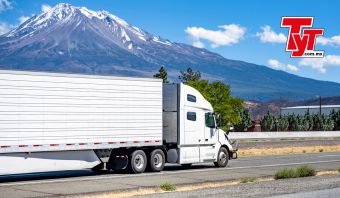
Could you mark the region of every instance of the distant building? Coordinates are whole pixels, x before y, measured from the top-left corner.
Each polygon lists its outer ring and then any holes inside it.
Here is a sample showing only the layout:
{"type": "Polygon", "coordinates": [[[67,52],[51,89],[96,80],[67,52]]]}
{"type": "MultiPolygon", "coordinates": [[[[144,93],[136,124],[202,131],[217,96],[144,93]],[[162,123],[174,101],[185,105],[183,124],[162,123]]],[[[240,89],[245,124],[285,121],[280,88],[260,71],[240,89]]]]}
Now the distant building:
{"type": "Polygon", "coordinates": [[[293,114],[298,115],[304,115],[308,110],[310,114],[319,114],[321,109],[321,114],[327,115],[331,114],[330,113],[333,109],[337,111],[338,110],[340,109],[340,105],[322,105],[320,110],[320,106],[301,106],[289,107],[281,108],[280,110],[280,114],[283,115],[293,114]]]}
{"type": "Polygon", "coordinates": [[[250,127],[246,130],[249,132],[261,132],[261,121],[259,120],[253,120],[252,123],[251,127],[250,127]]]}

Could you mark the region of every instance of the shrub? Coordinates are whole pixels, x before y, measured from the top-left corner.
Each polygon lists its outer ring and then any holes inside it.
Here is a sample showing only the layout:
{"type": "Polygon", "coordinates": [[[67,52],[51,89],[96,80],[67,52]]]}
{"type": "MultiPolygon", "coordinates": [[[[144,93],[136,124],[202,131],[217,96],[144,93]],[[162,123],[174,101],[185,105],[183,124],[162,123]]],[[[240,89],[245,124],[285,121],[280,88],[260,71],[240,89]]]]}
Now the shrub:
{"type": "Polygon", "coordinates": [[[302,177],[315,176],[316,174],[316,172],[314,168],[307,166],[309,165],[303,165],[305,166],[301,166],[297,168],[296,167],[296,171],[297,177],[302,177]]]}
{"type": "Polygon", "coordinates": [[[338,171],[340,174],[340,167],[338,167],[338,171]]]}
{"type": "Polygon", "coordinates": [[[296,174],[295,170],[293,169],[285,168],[279,171],[274,175],[274,179],[280,179],[293,178],[297,177],[296,174]]]}
{"type": "Polygon", "coordinates": [[[282,179],[293,178],[302,177],[315,176],[316,172],[314,168],[307,166],[309,165],[303,165],[305,166],[301,166],[294,169],[295,168],[285,168],[281,170],[280,170],[274,175],[274,179],[282,179]]]}
{"type": "Polygon", "coordinates": [[[321,148],[320,147],[319,152],[323,152],[323,149],[321,148]]]}
{"type": "Polygon", "coordinates": [[[176,186],[174,184],[167,182],[164,183],[160,185],[160,189],[164,190],[165,191],[172,191],[176,190],[176,186]]]}

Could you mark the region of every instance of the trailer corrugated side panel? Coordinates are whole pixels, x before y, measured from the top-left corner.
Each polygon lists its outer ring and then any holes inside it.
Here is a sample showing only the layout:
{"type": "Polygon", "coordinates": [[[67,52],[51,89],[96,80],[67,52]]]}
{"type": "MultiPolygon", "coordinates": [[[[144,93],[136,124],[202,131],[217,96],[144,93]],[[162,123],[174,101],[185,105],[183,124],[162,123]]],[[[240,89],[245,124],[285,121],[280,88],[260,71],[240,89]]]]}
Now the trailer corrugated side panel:
{"type": "Polygon", "coordinates": [[[66,74],[12,71],[2,71],[0,73],[0,153],[34,151],[71,150],[120,147],[129,146],[150,146],[162,144],[162,81],[148,78],[121,77],[66,74]]]}

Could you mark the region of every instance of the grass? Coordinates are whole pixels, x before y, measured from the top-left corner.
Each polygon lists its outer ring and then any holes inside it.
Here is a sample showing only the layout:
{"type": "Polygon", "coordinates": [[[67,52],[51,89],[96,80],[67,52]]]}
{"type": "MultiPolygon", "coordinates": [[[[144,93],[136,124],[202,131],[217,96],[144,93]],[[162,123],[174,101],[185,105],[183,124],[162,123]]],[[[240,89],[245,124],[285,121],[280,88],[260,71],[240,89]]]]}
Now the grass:
{"type": "Polygon", "coordinates": [[[280,155],[290,154],[309,153],[330,152],[336,152],[340,151],[340,145],[331,145],[327,146],[309,146],[289,147],[269,148],[243,148],[245,149],[240,148],[238,152],[239,156],[240,157],[259,156],[280,155]]]}
{"type": "Polygon", "coordinates": [[[166,191],[175,191],[176,190],[176,186],[174,184],[167,182],[164,183],[159,186],[161,190],[166,191]]]}
{"type": "Polygon", "coordinates": [[[240,181],[240,183],[248,183],[257,181],[257,178],[253,177],[251,178],[242,178],[240,181]]]}
{"type": "Polygon", "coordinates": [[[338,167],[338,171],[340,174],[340,167],[338,167]]]}
{"type": "Polygon", "coordinates": [[[295,168],[285,168],[279,171],[274,175],[274,179],[282,179],[293,178],[302,177],[315,176],[316,174],[316,172],[314,168],[307,166],[309,165],[306,165],[295,168]]]}

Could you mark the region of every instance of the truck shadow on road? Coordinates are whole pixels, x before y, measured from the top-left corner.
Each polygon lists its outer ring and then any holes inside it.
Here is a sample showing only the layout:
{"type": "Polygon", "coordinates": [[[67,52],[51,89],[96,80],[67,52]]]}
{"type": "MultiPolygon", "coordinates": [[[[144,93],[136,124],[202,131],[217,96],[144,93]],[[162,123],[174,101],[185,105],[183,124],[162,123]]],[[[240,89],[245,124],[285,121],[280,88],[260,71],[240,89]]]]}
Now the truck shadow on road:
{"type": "MultiPolygon", "coordinates": [[[[54,179],[62,179],[69,178],[86,177],[84,176],[91,177],[95,177],[100,175],[105,176],[133,175],[133,174],[127,172],[121,171],[102,171],[98,173],[94,173],[93,171],[89,170],[77,170],[75,171],[64,171],[50,172],[36,173],[24,174],[8,175],[4,175],[0,176],[0,183],[20,182],[23,181],[34,181],[54,179]]],[[[193,165],[189,167],[188,166],[172,165],[167,165],[162,172],[163,173],[169,173],[171,172],[182,171],[200,169],[212,169],[217,168],[211,165],[204,165],[201,164],[197,165],[193,165]]],[[[152,174],[156,174],[158,173],[149,172],[145,172],[144,175],[152,174]]]]}

